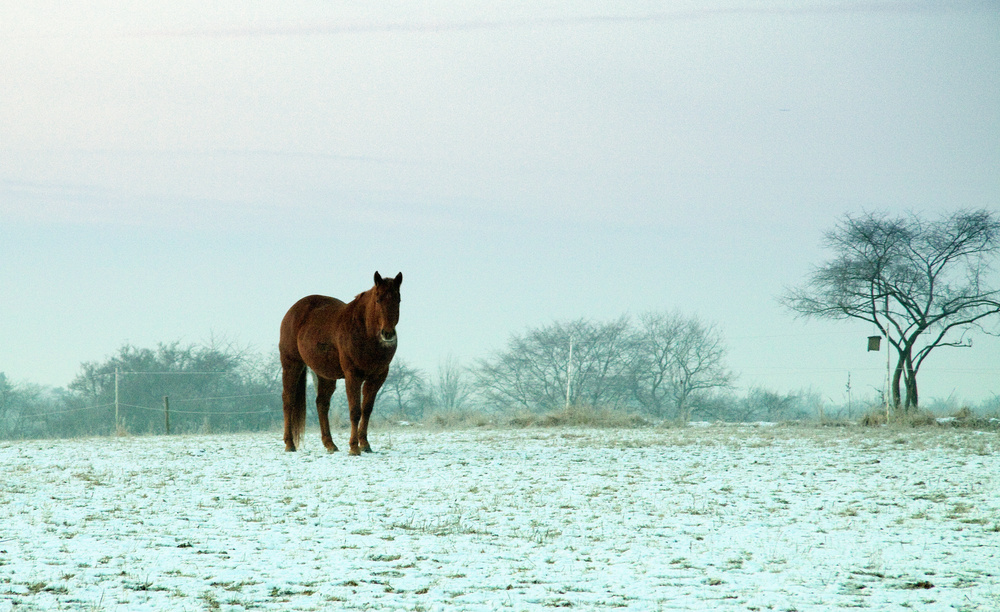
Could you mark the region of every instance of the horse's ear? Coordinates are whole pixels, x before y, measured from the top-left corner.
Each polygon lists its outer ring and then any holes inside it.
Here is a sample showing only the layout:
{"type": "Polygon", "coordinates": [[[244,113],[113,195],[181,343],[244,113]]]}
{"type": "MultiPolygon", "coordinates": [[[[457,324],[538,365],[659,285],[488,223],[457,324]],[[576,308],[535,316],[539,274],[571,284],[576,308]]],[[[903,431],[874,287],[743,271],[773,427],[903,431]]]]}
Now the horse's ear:
{"type": "Polygon", "coordinates": [[[375,286],[379,286],[383,283],[383,279],[377,270],[376,272],[375,270],[374,276],[374,280],[375,286]]]}
{"type": "Polygon", "coordinates": [[[399,272],[395,278],[395,281],[397,288],[401,285],[403,278],[402,272],[399,272]]]}

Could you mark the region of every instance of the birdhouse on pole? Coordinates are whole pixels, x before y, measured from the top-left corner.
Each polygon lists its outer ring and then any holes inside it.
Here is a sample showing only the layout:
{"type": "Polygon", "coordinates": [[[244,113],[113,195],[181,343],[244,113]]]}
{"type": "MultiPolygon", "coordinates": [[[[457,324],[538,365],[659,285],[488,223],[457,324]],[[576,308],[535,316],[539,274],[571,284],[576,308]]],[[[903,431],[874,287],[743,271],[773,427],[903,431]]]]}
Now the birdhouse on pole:
{"type": "Polygon", "coordinates": [[[879,351],[880,347],[881,335],[877,335],[873,336],[868,336],[868,351],[879,351]]]}

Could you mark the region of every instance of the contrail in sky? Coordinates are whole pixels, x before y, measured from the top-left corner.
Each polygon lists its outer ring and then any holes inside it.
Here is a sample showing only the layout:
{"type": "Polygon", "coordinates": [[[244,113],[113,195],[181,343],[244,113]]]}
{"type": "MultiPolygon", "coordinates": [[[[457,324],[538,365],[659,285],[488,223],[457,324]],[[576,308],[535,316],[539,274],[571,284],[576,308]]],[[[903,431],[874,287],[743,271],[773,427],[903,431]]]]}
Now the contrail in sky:
{"type": "Polygon", "coordinates": [[[0,36],[12,38],[72,38],[85,37],[164,38],[237,38],[310,37],[381,33],[436,33],[602,26],[625,24],[650,24],[744,16],[795,16],[900,13],[997,12],[997,0],[958,0],[952,1],[871,0],[856,2],[791,3],[785,6],[765,5],[749,5],[653,12],[629,15],[581,15],[458,20],[366,22],[272,23],[259,25],[243,24],[213,26],[80,32],[69,33],[39,32],[28,33],[13,31],[0,36]]]}
{"type": "Polygon", "coordinates": [[[506,30],[609,25],[631,23],[637,24],[704,19],[716,17],[747,15],[820,15],[824,14],[954,12],[966,10],[994,10],[997,6],[993,1],[971,0],[964,2],[926,2],[890,1],[825,3],[805,6],[742,6],[647,13],[635,15],[603,15],[496,19],[456,21],[360,23],[276,24],[272,25],[154,30],[135,32],[129,35],[144,37],[277,37],[320,36],[367,33],[439,33],[484,30],[506,30]]]}

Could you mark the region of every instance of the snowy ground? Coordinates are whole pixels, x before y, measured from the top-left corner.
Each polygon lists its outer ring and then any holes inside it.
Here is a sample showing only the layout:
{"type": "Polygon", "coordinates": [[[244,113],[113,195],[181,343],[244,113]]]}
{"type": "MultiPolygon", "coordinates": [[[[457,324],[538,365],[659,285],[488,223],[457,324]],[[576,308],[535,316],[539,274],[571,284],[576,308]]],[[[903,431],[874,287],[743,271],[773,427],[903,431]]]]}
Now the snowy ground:
{"type": "Polygon", "coordinates": [[[671,610],[1000,610],[1000,436],[948,429],[907,431],[733,426],[658,430],[372,431],[376,454],[359,457],[322,453],[316,432],[308,432],[304,453],[285,453],[276,433],[263,434],[8,442],[0,444],[0,612],[43,609],[116,610],[490,610],[600,609],[671,610]]]}

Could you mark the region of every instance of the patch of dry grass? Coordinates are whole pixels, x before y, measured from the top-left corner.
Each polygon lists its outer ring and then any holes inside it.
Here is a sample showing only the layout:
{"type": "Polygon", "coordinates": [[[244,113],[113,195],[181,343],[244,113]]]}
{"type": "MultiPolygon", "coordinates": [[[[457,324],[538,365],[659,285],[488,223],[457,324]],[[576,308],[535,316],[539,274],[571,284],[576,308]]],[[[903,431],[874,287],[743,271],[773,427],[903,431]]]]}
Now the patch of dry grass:
{"type": "Polygon", "coordinates": [[[639,415],[627,412],[589,406],[570,406],[559,410],[540,414],[524,411],[516,414],[507,420],[507,424],[513,427],[523,428],[532,427],[578,427],[601,428],[631,428],[650,427],[651,423],[639,415]]]}

